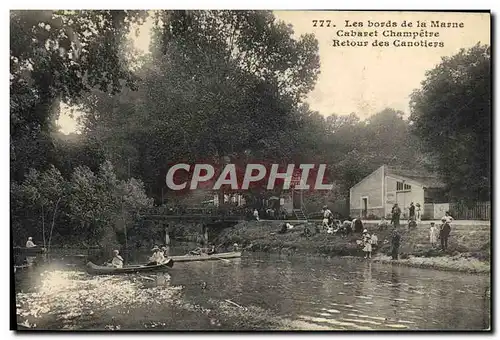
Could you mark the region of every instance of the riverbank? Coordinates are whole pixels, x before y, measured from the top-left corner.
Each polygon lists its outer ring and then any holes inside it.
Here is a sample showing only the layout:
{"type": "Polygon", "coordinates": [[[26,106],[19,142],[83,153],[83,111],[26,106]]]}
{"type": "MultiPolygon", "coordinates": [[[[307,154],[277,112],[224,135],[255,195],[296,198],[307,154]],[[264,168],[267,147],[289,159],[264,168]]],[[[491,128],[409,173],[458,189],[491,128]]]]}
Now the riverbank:
{"type": "MultiPolygon", "coordinates": [[[[379,231],[376,224],[368,222],[364,224],[370,233],[375,233],[379,240],[379,248],[374,252],[372,261],[383,262],[389,262],[407,266],[475,273],[490,273],[490,225],[486,223],[473,225],[461,224],[453,226],[447,251],[443,251],[429,244],[429,228],[428,223],[423,224],[412,230],[402,227],[400,229],[402,240],[399,260],[393,261],[389,259],[390,247],[390,229],[379,231]]],[[[314,225],[310,224],[311,236],[303,236],[304,224],[299,224],[284,234],[278,233],[282,222],[278,221],[245,221],[223,231],[214,242],[227,246],[237,243],[249,251],[281,253],[291,255],[344,256],[362,257],[363,253],[360,246],[355,241],[360,239],[360,234],[355,234],[345,237],[323,233],[315,234],[314,225]]]]}

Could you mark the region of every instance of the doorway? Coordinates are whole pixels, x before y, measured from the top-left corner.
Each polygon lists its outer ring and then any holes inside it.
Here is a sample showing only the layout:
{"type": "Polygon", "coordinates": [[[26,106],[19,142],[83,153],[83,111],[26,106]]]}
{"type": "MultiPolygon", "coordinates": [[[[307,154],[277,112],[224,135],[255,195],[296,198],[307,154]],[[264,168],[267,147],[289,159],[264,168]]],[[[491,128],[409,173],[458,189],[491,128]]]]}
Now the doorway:
{"type": "Polygon", "coordinates": [[[366,219],[367,218],[368,206],[368,198],[366,197],[362,197],[362,218],[366,219]]]}

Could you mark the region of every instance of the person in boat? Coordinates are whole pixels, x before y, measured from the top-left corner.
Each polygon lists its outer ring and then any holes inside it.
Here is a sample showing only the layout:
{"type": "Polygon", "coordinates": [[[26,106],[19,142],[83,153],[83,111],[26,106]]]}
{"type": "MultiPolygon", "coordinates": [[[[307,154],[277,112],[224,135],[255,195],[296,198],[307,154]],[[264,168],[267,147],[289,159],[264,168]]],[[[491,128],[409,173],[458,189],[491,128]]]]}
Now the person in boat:
{"type": "Polygon", "coordinates": [[[168,259],[170,251],[169,246],[163,246],[161,249],[166,260],[167,259],[168,259]]]}
{"type": "Polygon", "coordinates": [[[153,252],[152,256],[150,257],[148,265],[156,265],[161,264],[165,262],[165,259],[163,251],[158,248],[158,246],[154,246],[152,250],[153,252]]]}
{"type": "Polygon", "coordinates": [[[109,263],[106,265],[111,267],[118,268],[123,268],[123,262],[124,262],[123,258],[119,255],[119,251],[117,250],[113,250],[113,257],[110,263],[109,263]]]}
{"type": "Polygon", "coordinates": [[[215,246],[213,245],[208,246],[210,247],[198,247],[194,250],[190,251],[188,255],[193,255],[197,256],[204,255],[210,255],[215,253],[215,246]]]}
{"type": "Polygon", "coordinates": [[[233,252],[235,252],[239,251],[239,247],[238,243],[234,243],[233,246],[233,252]]]}
{"type": "Polygon", "coordinates": [[[189,251],[189,254],[187,255],[201,255],[202,251],[202,248],[201,247],[197,247],[196,249],[189,251]]]}
{"type": "Polygon", "coordinates": [[[26,243],[26,248],[31,248],[36,247],[36,246],[33,241],[32,238],[33,237],[28,237],[28,241],[26,243]]]}
{"type": "Polygon", "coordinates": [[[215,254],[216,252],[215,245],[211,244],[206,250],[206,254],[209,255],[215,254]]]}

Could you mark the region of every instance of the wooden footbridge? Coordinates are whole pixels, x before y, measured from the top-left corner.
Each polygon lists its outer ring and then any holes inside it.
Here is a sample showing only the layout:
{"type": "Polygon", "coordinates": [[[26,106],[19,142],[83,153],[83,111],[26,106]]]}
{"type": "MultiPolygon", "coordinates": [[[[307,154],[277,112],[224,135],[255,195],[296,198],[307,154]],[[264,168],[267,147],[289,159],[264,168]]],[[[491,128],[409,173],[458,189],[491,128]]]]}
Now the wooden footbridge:
{"type": "Polygon", "coordinates": [[[137,211],[137,217],[144,220],[165,221],[176,221],[195,222],[206,223],[229,222],[237,222],[248,219],[251,215],[241,210],[220,209],[216,207],[197,207],[179,208],[157,207],[145,209],[137,211]]]}

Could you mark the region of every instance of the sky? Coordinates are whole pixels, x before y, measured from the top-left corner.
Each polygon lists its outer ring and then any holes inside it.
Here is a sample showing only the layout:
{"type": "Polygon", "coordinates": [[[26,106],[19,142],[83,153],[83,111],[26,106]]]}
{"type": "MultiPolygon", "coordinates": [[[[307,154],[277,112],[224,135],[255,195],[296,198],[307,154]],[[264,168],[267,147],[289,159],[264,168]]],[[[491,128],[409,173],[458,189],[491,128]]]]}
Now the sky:
{"type": "MultiPolygon", "coordinates": [[[[320,60],[320,74],[314,90],[309,94],[307,101],[312,109],[326,116],[333,114],[347,115],[353,112],[364,119],[388,107],[403,111],[407,116],[409,113],[409,101],[411,92],[418,88],[425,77],[425,72],[436,66],[444,56],[452,56],[462,48],[469,48],[478,43],[490,44],[490,18],[488,14],[479,13],[383,12],[289,11],[274,11],[276,17],[292,25],[297,38],[306,33],[313,33],[318,40],[320,60]],[[379,36],[386,30],[419,32],[423,30],[440,33],[438,38],[403,39],[414,41],[426,40],[443,42],[444,47],[372,47],[373,40],[387,39],[379,36]],[[405,20],[413,23],[413,27],[380,28],[368,27],[368,21],[386,23],[390,20],[399,24],[405,20]],[[368,47],[332,47],[332,39],[368,41],[368,47]],[[377,30],[379,37],[338,37],[338,30],[344,31],[369,32],[377,30]],[[463,22],[464,28],[431,28],[429,24],[431,20],[445,22],[463,22]],[[331,20],[330,27],[313,27],[313,20],[331,20]],[[363,23],[363,27],[345,27],[345,20],[363,23]],[[429,23],[426,28],[415,28],[417,20],[429,23]]],[[[148,51],[149,39],[149,30],[153,22],[148,21],[141,27],[139,36],[131,35],[135,42],[135,47],[144,52],[148,51]]],[[[68,116],[64,109],[58,122],[63,133],[74,132],[77,127],[75,120],[68,116]]]]}

